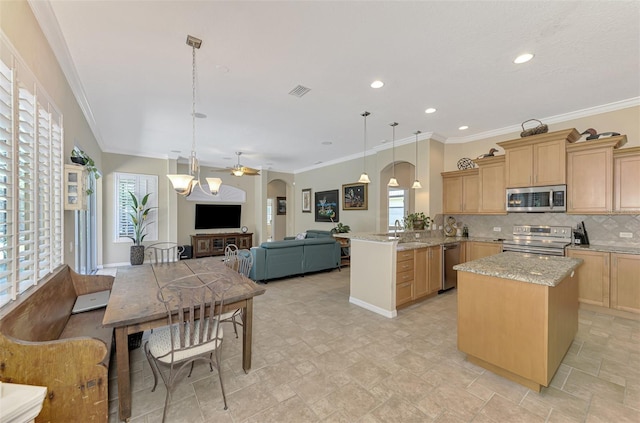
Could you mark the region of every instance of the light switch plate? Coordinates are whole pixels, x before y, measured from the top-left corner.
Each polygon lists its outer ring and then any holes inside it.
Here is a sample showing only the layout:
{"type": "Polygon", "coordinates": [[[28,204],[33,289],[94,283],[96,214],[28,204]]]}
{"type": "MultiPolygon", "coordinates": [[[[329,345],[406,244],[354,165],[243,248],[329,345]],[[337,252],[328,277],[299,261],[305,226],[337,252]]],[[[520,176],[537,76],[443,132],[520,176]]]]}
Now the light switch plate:
{"type": "Polygon", "coordinates": [[[634,235],[630,232],[620,232],[619,235],[622,238],[632,238],[633,236],[634,235]]]}
{"type": "Polygon", "coordinates": [[[496,232],[501,232],[502,228],[501,230],[501,227],[493,227],[493,231],[496,232]]]}

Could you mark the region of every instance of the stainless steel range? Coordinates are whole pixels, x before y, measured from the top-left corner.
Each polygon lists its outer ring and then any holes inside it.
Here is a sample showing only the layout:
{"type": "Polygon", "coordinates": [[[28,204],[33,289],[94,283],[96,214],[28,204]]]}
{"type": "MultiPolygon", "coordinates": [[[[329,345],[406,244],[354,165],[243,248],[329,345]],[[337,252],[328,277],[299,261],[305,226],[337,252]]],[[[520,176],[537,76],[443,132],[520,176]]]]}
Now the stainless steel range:
{"type": "Polygon", "coordinates": [[[513,239],[503,241],[503,251],[511,251],[543,255],[565,256],[565,247],[571,243],[572,239],[572,228],[563,226],[544,226],[522,225],[517,225],[513,227],[513,239]]]}

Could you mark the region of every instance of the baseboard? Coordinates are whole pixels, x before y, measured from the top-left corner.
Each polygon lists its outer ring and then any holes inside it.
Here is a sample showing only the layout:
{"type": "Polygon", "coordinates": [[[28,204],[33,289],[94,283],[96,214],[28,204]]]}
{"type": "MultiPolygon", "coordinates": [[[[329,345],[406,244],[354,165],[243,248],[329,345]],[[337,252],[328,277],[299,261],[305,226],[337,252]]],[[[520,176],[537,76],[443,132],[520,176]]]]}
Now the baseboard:
{"type": "Polygon", "coordinates": [[[370,311],[388,318],[392,318],[397,317],[397,311],[395,310],[391,311],[383,309],[379,307],[365,302],[356,298],[350,296],[349,301],[350,303],[358,306],[370,311]]]}
{"type": "Polygon", "coordinates": [[[606,307],[594,305],[590,304],[580,303],[578,308],[585,310],[616,317],[624,318],[636,321],[640,321],[640,314],[635,313],[621,310],[613,309],[606,307]]]}

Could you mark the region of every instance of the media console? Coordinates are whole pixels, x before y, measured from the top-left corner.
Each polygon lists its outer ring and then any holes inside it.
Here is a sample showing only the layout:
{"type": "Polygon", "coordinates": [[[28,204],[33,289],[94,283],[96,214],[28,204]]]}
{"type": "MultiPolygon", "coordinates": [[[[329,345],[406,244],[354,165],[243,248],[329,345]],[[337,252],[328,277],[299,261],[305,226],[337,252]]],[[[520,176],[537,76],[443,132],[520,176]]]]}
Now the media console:
{"type": "Polygon", "coordinates": [[[240,249],[250,249],[252,246],[252,233],[244,233],[236,232],[234,233],[221,233],[201,234],[191,235],[191,243],[193,251],[193,258],[211,256],[224,255],[225,247],[230,244],[235,244],[240,249]]]}

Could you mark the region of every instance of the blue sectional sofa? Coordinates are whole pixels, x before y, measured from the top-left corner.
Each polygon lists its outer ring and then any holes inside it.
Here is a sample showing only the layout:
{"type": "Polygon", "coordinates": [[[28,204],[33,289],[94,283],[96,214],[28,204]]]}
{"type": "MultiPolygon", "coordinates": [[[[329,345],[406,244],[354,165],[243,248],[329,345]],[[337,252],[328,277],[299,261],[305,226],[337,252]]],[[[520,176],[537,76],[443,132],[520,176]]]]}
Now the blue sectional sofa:
{"type": "Polygon", "coordinates": [[[266,242],[257,247],[251,247],[254,264],[249,277],[256,281],[266,281],[272,279],[304,274],[324,270],[338,268],[340,263],[340,244],[334,239],[329,231],[308,230],[306,239],[297,239],[290,237],[282,241],[266,242]]]}

